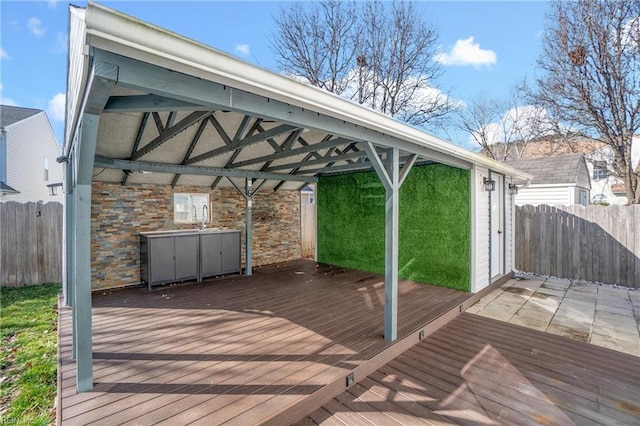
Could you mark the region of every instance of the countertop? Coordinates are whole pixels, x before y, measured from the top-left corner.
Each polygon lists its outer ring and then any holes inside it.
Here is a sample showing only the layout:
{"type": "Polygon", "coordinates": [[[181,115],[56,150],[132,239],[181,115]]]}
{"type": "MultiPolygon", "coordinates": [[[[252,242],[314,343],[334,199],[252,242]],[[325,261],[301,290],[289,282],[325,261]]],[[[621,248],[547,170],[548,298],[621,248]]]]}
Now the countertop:
{"type": "Polygon", "coordinates": [[[144,232],[138,234],[147,237],[160,237],[164,236],[187,235],[196,235],[208,233],[219,233],[240,232],[240,230],[223,228],[206,228],[202,229],[191,229],[169,230],[152,231],[144,232]]]}

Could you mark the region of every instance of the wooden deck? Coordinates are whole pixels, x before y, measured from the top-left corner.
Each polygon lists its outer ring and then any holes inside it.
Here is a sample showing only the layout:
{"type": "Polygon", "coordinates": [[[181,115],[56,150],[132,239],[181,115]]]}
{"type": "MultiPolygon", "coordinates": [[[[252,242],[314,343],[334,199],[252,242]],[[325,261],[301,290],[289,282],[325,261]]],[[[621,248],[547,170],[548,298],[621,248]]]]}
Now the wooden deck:
{"type": "Polygon", "coordinates": [[[59,420],[64,425],[85,424],[117,425],[122,424],[253,424],[264,423],[283,424],[297,421],[343,391],[347,374],[354,372],[357,378],[364,378],[418,341],[418,330],[430,323],[432,329],[445,323],[471,295],[453,290],[401,281],[399,288],[399,340],[393,344],[382,339],[384,288],[383,277],[304,261],[288,263],[255,269],[253,277],[231,276],[207,282],[158,287],[151,290],[133,288],[93,293],[93,314],[94,390],[80,394],[75,393],[75,366],[71,356],[71,310],[61,308],[60,329],[60,359],[59,420]]]}
{"type": "Polygon", "coordinates": [[[298,424],[348,425],[497,424],[555,424],[559,425],[616,424],[640,424],[640,358],[596,346],[470,314],[462,314],[428,338],[312,413],[298,424]]]}

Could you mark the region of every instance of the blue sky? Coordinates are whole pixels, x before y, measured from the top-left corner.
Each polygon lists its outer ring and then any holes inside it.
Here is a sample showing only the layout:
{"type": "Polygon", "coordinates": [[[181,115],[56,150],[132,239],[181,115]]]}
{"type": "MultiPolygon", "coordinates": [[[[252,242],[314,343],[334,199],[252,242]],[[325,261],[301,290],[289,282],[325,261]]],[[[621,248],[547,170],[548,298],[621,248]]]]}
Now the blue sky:
{"type": "MultiPolygon", "coordinates": [[[[533,78],[535,62],[540,50],[546,2],[502,1],[487,2],[483,1],[423,1],[416,3],[424,15],[439,31],[440,60],[445,71],[437,85],[465,103],[480,96],[506,98],[511,86],[526,77],[533,78]]],[[[0,8],[0,103],[46,110],[60,144],[63,131],[64,95],[66,88],[66,46],[68,19],[68,3],[53,1],[11,1],[1,0],[0,8]]],[[[103,4],[158,26],[163,27],[239,57],[258,65],[276,71],[275,61],[268,41],[273,32],[272,17],[288,2],[250,1],[206,1],[188,2],[166,1],[104,1],[103,4]]],[[[452,132],[453,142],[466,143],[467,136],[452,132]]],[[[87,2],[73,2],[83,7],[87,2]]]]}

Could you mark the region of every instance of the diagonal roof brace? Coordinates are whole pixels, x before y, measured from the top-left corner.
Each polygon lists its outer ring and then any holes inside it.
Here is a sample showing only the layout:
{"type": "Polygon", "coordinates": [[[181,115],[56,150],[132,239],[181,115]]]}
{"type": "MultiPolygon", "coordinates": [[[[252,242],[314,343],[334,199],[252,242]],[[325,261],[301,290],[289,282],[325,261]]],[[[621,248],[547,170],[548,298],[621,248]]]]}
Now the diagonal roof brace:
{"type": "Polygon", "coordinates": [[[284,124],[260,133],[255,134],[238,141],[232,142],[226,145],[204,153],[189,159],[186,164],[193,164],[225,153],[231,151],[247,147],[247,146],[258,143],[270,138],[298,129],[298,127],[286,124],[284,124]]]}
{"type": "Polygon", "coordinates": [[[208,111],[197,111],[190,114],[179,122],[172,126],[164,128],[160,135],[143,147],[137,151],[131,156],[131,160],[137,160],[163,144],[167,141],[202,119],[213,113],[213,109],[208,111]]]}

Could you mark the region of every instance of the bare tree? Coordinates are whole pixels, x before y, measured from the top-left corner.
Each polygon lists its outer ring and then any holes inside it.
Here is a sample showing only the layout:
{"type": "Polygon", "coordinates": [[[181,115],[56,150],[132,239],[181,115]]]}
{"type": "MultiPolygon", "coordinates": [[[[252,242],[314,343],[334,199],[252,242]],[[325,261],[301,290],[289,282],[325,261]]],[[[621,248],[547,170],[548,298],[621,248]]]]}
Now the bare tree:
{"type": "Polygon", "coordinates": [[[357,48],[354,29],[357,21],[355,3],[335,0],[325,0],[320,2],[300,3],[292,3],[288,9],[281,9],[279,15],[273,18],[276,26],[276,33],[271,41],[271,45],[276,54],[278,64],[281,70],[295,77],[304,79],[311,84],[337,94],[342,94],[351,82],[357,48]]]}
{"type": "Polygon", "coordinates": [[[544,109],[536,106],[526,104],[526,84],[520,87],[513,87],[507,99],[503,100],[481,97],[477,98],[458,110],[456,114],[457,118],[454,122],[454,126],[470,135],[470,139],[478,145],[484,154],[496,160],[503,161],[524,158],[528,143],[540,138],[553,135],[554,142],[560,144],[566,131],[562,129],[560,125],[549,117],[544,109]]]}
{"type": "Polygon", "coordinates": [[[553,4],[544,36],[542,53],[537,63],[543,74],[537,81],[536,100],[559,120],[593,134],[612,148],[614,159],[614,171],[625,183],[628,201],[632,204],[640,203],[640,172],[631,159],[633,136],[640,126],[640,0],[605,1],[601,0],[577,0],[569,2],[559,1],[553,4]]]}
{"type": "Polygon", "coordinates": [[[441,71],[433,59],[436,47],[437,32],[423,17],[411,2],[398,0],[391,2],[376,1],[357,3],[324,0],[316,3],[294,3],[287,9],[282,9],[279,16],[275,18],[276,30],[272,43],[281,70],[315,85],[348,98],[411,124],[421,126],[434,123],[448,113],[451,107],[448,97],[435,87],[435,81],[441,71]]]}

